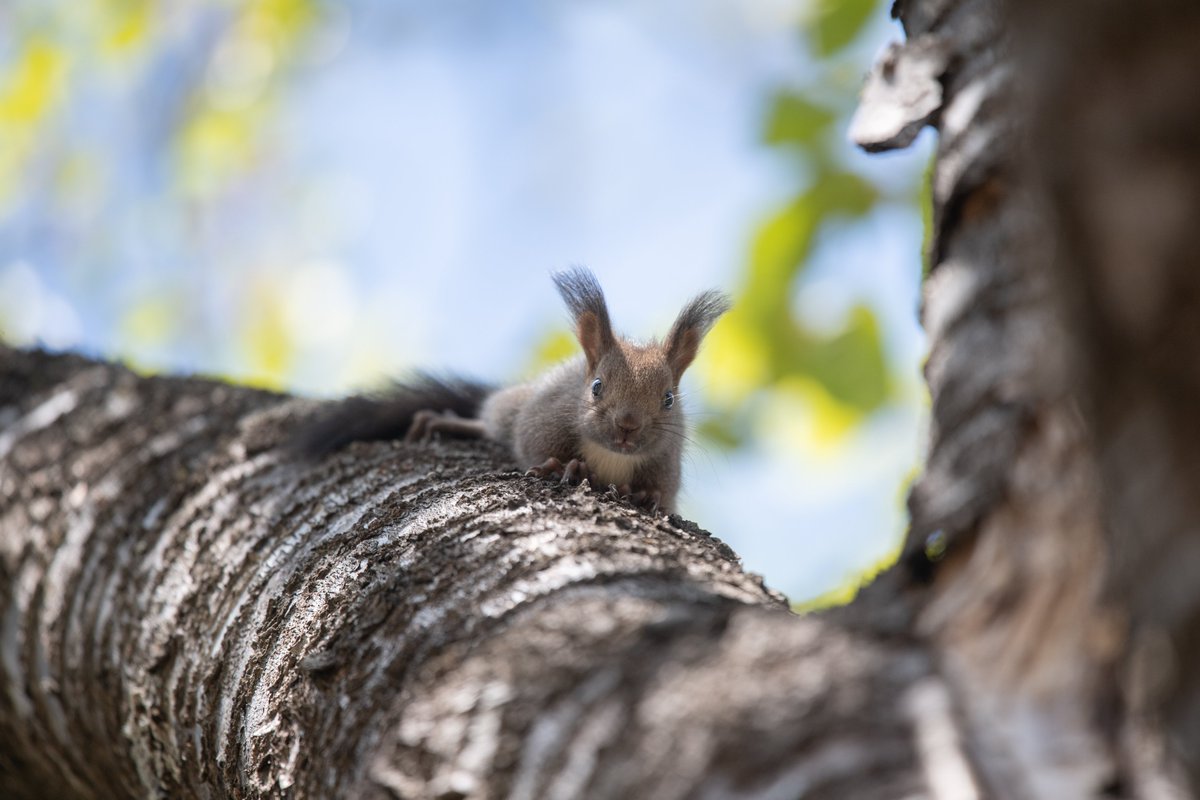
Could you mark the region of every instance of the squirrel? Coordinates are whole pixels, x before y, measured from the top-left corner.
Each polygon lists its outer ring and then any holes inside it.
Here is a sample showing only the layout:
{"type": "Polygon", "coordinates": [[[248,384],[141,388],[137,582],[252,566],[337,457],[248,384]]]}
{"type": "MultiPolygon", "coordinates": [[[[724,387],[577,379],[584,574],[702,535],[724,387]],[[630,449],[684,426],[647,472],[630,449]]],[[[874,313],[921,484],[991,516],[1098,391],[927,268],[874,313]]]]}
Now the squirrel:
{"type": "Polygon", "coordinates": [[[435,434],[492,439],[505,444],[529,475],[575,483],[584,481],[654,512],[672,513],[680,486],[682,451],[687,436],[678,389],[680,378],[696,356],[703,337],[731,304],[727,296],[714,290],[701,293],[684,306],[664,341],[639,344],[614,334],[601,286],[589,269],[575,267],[551,276],[573,319],[582,353],[530,381],[502,388],[460,378],[442,378],[422,372],[381,399],[354,397],[343,402],[337,411],[310,430],[300,445],[310,455],[324,455],[354,441],[403,438],[410,442],[425,441],[435,434]]]}

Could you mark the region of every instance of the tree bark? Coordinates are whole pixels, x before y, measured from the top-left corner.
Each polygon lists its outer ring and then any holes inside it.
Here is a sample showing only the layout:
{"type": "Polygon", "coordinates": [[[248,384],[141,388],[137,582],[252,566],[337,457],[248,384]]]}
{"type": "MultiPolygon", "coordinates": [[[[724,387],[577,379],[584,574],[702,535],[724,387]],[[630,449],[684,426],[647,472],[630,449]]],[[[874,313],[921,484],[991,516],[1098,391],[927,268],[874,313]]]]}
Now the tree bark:
{"type": "Polygon", "coordinates": [[[895,7],[908,39],[885,52],[869,79],[853,134],[869,150],[904,146],[927,124],[940,133],[933,177],[933,230],[922,314],[932,345],[925,371],[933,401],[928,462],[910,497],[912,521],[901,561],[845,607],[797,618],[714,537],[680,518],[658,519],[588,491],[526,479],[488,443],[360,444],[316,464],[295,459],[283,445],[319,404],[199,380],[138,377],[120,367],[41,353],[0,350],[0,797],[560,797],[969,798],[1182,797],[1199,786],[1200,712],[1197,456],[1196,275],[1200,124],[1193,90],[1200,60],[1198,11],[1181,2],[1040,4],[1034,0],[900,0],[895,7]]]}
{"type": "MultiPolygon", "coordinates": [[[[912,578],[929,586],[915,605],[915,629],[926,638],[955,701],[979,794],[988,797],[1173,797],[1185,794],[1178,747],[1171,752],[1157,712],[1169,704],[1197,730],[1200,712],[1185,692],[1144,699],[1164,686],[1161,672],[1185,667],[1155,645],[1137,618],[1138,595],[1154,589],[1165,570],[1130,581],[1124,554],[1130,543],[1109,515],[1132,484],[1142,490],[1125,511],[1137,517],[1173,491],[1162,473],[1131,483],[1128,470],[1162,461],[1164,440],[1141,444],[1140,459],[1124,458],[1124,478],[1111,474],[1106,453],[1114,436],[1090,410],[1096,405],[1128,411],[1130,399],[1149,388],[1129,362],[1119,366],[1094,353],[1093,327],[1081,322],[1103,306],[1062,278],[1076,271],[1059,237],[1080,227],[1072,219],[1105,158],[1128,159],[1104,137],[1124,142],[1130,128],[1141,128],[1144,145],[1155,133],[1196,131],[1142,115],[1137,99],[1174,86],[1174,107],[1195,115],[1194,66],[1164,59],[1157,74],[1139,67],[1175,35],[1164,35],[1176,21],[1189,31],[1176,41],[1195,42],[1194,10],[1158,0],[1118,10],[1118,3],[958,0],[898,0],[894,8],[909,39],[885,53],[869,78],[852,134],[870,151],[907,145],[926,123],[940,133],[933,173],[933,227],[921,315],[932,345],[925,371],[934,405],[926,468],[910,494],[911,526],[902,558],[912,578]],[[1114,397],[1111,373],[1082,387],[1076,380],[1082,357],[1086,372],[1100,362],[1121,372],[1130,394],[1114,397]],[[1096,93],[1109,96],[1103,117],[1086,112],[1096,93]],[[1046,181],[1073,165],[1075,185],[1046,181]],[[1136,32],[1134,47],[1120,43],[1136,32]]],[[[1113,254],[1138,241],[1149,261],[1160,260],[1167,226],[1150,225],[1113,254]]],[[[1188,546],[1176,538],[1176,581],[1200,575],[1188,546]]],[[[1110,270],[1125,285],[1140,283],[1139,265],[1120,257],[1110,270]]],[[[1090,224],[1117,238],[1130,231],[1092,206],[1090,224]]],[[[1170,155],[1157,166],[1197,179],[1193,164],[1170,155]]],[[[1125,196],[1143,210],[1126,223],[1155,213],[1149,197],[1125,196]]],[[[1194,294],[1175,296],[1194,316],[1194,294]]],[[[1170,222],[1192,231],[1181,213],[1170,222]]],[[[1181,434],[1196,427],[1176,417],[1181,434]]]]}
{"type": "Polygon", "coordinates": [[[1103,494],[1109,565],[1105,586],[1131,622],[1125,669],[1132,674],[1131,700],[1162,723],[1165,741],[1186,772],[1193,791],[1200,791],[1200,491],[1200,226],[1200,94],[1196,93],[1200,66],[1200,5],[1184,0],[1160,0],[1133,4],[1072,0],[1051,5],[1023,0],[1015,4],[1024,38],[1023,77],[1033,111],[1024,174],[1038,196],[1045,216],[1045,237],[1029,248],[1031,257],[1058,280],[1073,353],[1073,389],[1093,436],[1103,494]]]}
{"type": "Polygon", "coordinates": [[[920,786],[912,712],[942,702],[927,659],[908,637],[888,634],[886,617],[864,626],[836,616],[797,619],[719,540],[677,517],[655,518],[586,490],[543,483],[514,473],[503,452],[484,443],[362,444],[318,464],[299,462],[281,447],[317,404],[203,381],[138,377],[119,367],[37,353],[4,351],[0,360],[0,477],[4,499],[0,514],[0,794],[6,797],[518,797],[887,796],[920,786]]]}

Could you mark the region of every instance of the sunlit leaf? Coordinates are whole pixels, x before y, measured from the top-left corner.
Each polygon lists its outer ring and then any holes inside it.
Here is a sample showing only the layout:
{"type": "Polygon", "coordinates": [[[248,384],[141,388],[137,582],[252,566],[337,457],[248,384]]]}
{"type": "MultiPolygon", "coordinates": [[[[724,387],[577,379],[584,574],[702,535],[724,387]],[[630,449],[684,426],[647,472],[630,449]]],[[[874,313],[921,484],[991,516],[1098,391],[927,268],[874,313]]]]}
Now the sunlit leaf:
{"type": "Polygon", "coordinates": [[[188,119],[180,133],[177,145],[179,179],[188,193],[204,195],[222,185],[234,175],[246,169],[254,153],[256,122],[258,118],[252,109],[241,109],[234,111],[224,111],[202,106],[188,119]]]}
{"type": "Polygon", "coordinates": [[[773,100],[770,113],[764,133],[764,141],[769,144],[810,144],[828,129],[835,118],[834,113],[826,107],[816,104],[803,96],[790,91],[784,91],[777,94],[773,100]]]}
{"type": "Polygon", "coordinates": [[[574,336],[570,331],[563,329],[556,329],[546,334],[536,346],[532,356],[524,371],[528,375],[536,375],[547,368],[582,352],[574,336]]]}
{"type": "Polygon", "coordinates": [[[817,55],[827,57],[840,50],[855,39],[875,13],[877,6],[876,0],[819,0],[815,15],[808,27],[809,38],[817,55]]]}
{"type": "Polygon", "coordinates": [[[882,405],[889,398],[890,388],[886,357],[878,323],[872,311],[865,306],[856,306],[849,315],[845,328],[835,336],[817,343],[805,342],[793,347],[789,372],[814,376],[839,402],[862,411],[871,411],[882,405]]]}
{"type": "Polygon", "coordinates": [[[802,373],[792,373],[776,383],[760,422],[764,438],[774,438],[789,443],[792,451],[806,450],[819,457],[835,454],[864,416],[863,410],[845,404],[831,393],[819,376],[802,373]]]}
{"type": "Polygon", "coordinates": [[[770,379],[772,345],[764,333],[761,321],[746,304],[740,303],[720,321],[706,339],[697,368],[703,376],[707,396],[717,405],[727,408],[734,408],[770,379]]]}
{"type": "Polygon", "coordinates": [[[21,172],[37,145],[43,122],[53,108],[62,101],[68,66],[68,54],[46,37],[34,36],[26,40],[12,64],[0,65],[0,218],[4,215],[7,205],[17,198],[25,187],[21,172]]]}
{"type": "Polygon", "coordinates": [[[751,248],[749,280],[741,302],[752,312],[760,315],[773,315],[786,307],[788,288],[810,251],[819,214],[808,195],[802,195],[761,225],[754,238],[751,248]]]}
{"type": "Polygon", "coordinates": [[[936,156],[932,153],[919,185],[917,203],[921,214],[923,235],[922,240],[922,276],[927,278],[932,256],[933,228],[933,191],[934,169],[936,161],[936,156]]]}
{"type": "Polygon", "coordinates": [[[150,37],[152,14],[155,5],[149,0],[124,0],[120,2],[109,0],[105,5],[109,17],[114,20],[102,48],[110,55],[123,55],[135,50],[146,43],[150,37]]]}
{"type": "Polygon", "coordinates": [[[849,171],[831,170],[823,173],[810,192],[812,203],[826,214],[837,214],[855,217],[862,216],[872,209],[878,197],[878,191],[872,184],[856,174],[849,171]]]}
{"type": "Polygon", "coordinates": [[[286,380],[294,355],[294,344],[288,333],[284,310],[281,300],[283,293],[270,283],[264,282],[250,292],[242,309],[244,317],[237,343],[240,357],[247,365],[248,373],[237,377],[240,382],[263,388],[282,389],[286,384],[286,380]]]}
{"type": "Polygon", "coordinates": [[[311,0],[257,0],[247,4],[246,22],[259,30],[261,34],[278,37],[276,44],[287,44],[287,40],[293,39],[307,30],[317,18],[316,3],[311,0]]]}
{"type": "Polygon", "coordinates": [[[9,125],[32,124],[40,120],[54,103],[60,99],[67,62],[67,54],[53,43],[43,38],[31,38],[25,45],[15,64],[0,74],[0,132],[9,125]]]}

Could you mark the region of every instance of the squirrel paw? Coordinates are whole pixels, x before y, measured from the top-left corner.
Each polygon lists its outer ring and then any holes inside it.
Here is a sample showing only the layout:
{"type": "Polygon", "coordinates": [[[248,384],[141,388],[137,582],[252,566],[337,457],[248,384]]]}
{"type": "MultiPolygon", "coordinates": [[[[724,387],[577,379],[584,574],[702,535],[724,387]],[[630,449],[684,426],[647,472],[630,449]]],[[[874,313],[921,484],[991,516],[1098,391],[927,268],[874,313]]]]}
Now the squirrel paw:
{"type": "Polygon", "coordinates": [[[640,490],[634,491],[630,485],[626,484],[619,486],[610,483],[605,494],[609,498],[618,502],[626,502],[633,506],[647,511],[653,514],[657,514],[661,500],[661,492],[657,490],[640,490]]]}
{"type": "Polygon", "coordinates": [[[414,415],[404,439],[405,443],[416,443],[429,441],[434,433],[435,421],[441,418],[441,414],[436,411],[428,409],[417,411],[414,415]]]}
{"type": "Polygon", "coordinates": [[[408,431],[405,436],[405,443],[429,442],[437,433],[462,438],[480,438],[487,435],[483,424],[479,419],[462,418],[450,410],[438,411],[428,409],[418,411],[414,414],[408,431]]]}
{"type": "Polygon", "coordinates": [[[540,465],[530,468],[525,474],[529,476],[558,481],[565,484],[577,485],[586,479],[591,478],[592,474],[585,461],[581,459],[572,459],[564,465],[558,458],[550,457],[540,465]]]}
{"type": "Polygon", "coordinates": [[[661,499],[661,492],[657,490],[639,490],[621,498],[635,507],[646,511],[653,515],[657,515],[661,499]]]}
{"type": "Polygon", "coordinates": [[[561,461],[553,457],[549,457],[541,465],[535,466],[526,471],[525,475],[529,477],[534,477],[546,479],[551,479],[560,478],[564,473],[564,466],[561,461]]]}
{"type": "Polygon", "coordinates": [[[573,459],[565,465],[561,481],[571,485],[577,485],[581,483],[585,480],[591,480],[592,474],[586,463],[583,459],[573,459]]]}

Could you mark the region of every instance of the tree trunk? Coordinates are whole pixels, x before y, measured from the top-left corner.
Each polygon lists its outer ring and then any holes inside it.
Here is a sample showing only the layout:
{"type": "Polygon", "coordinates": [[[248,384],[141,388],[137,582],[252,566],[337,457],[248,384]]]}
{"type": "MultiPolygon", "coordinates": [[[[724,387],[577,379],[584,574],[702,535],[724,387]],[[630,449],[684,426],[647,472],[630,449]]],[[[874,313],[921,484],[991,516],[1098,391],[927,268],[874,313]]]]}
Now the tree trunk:
{"type": "MultiPolygon", "coordinates": [[[[926,122],[940,130],[933,182],[933,229],[922,315],[932,343],[926,373],[934,405],[927,468],[910,495],[912,521],[904,557],[913,577],[930,583],[916,613],[915,629],[927,637],[956,702],[980,793],[989,797],[1173,797],[1185,794],[1180,758],[1200,752],[1200,706],[1192,700],[1200,653],[1167,643],[1148,621],[1173,603],[1163,595],[1188,582],[1188,597],[1200,601],[1200,565],[1182,535],[1200,519],[1194,504],[1169,517],[1176,537],[1171,548],[1145,547],[1146,525],[1120,522],[1119,515],[1142,516],[1179,495],[1168,430],[1187,437],[1197,424],[1181,414],[1155,430],[1157,440],[1133,442],[1105,424],[1105,410],[1121,417],[1161,391],[1135,363],[1111,360],[1096,334],[1124,342],[1131,333],[1094,318],[1115,307],[1138,307],[1142,272],[1152,262],[1165,269],[1178,236],[1195,235],[1197,111],[1196,7],[1168,0],[1143,3],[952,0],[898,0],[896,8],[909,40],[885,54],[869,80],[853,133],[868,150],[907,145],[926,122]],[[1100,272],[1095,249],[1073,248],[1081,228],[1107,235],[1108,274],[1125,294],[1110,305],[1079,289],[1076,275],[1100,272]],[[1171,561],[1134,577],[1127,563],[1129,550],[1171,561]],[[1095,196],[1093,180],[1102,182],[1125,206],[1085,202],[1095,196]],[[1157,612],[1138,612],[1144,594],[1157,594],[1157,612]],[[1180,720],[1164,731],[1159,712],[1168,707],[1180,720]],[[1187,201],[1167,202],[1182,182],[1192,192],[1187,201]],[[1161,147],[1163,136],[1192,150],[1161,147]],[[1125,472],[1110,468],[1114,448],[1125,472]],[[1151,160],[1159,171],[1141,171],[1151,160]]],[[[1174,323],[1196,320],[1196,292],[1175,294],[1174,323]]],[[[1185,613],[1173,622],[1197,624],[1185,613]]],[[[1195,409],[1194,390],[1183,405],[1195,409]]]]}
{"type": "Polygon", "coordinates": [[[1018,21],[1026,36],[1025,77],[1033,110],[1025,173],[1045,212],[1045,237],[1029,248],[1031,258],[1058,278],[1071,335],[1074,388],[1094,439],[1103,493],[1109,564],[1106,587],[1131,622],[1127,669],[1135,672],[1134,701],[1162,722],[1166,739],[1195,791],[1200,790],[1200,360],[1200,33],[1200,5],[1190,0],[1162,0],[1130,4],[1108,0],[1051,4],[1020,0],[1018,21]]]}
{"type": "Polygon", "coordinates": [[[846,607],[797,618],[715,538],[680,518],[658,519],[590,492],[522,478],[499,449],[484,443],[360,444],[316,464],[297,460],[282,446],[319,404],[196,380],[146,378],[79,358],[0,350],[0,797],[352,797],[1175,798],[1200,785],[1194,754],[1200,752],[1200,598],[1197,399],[1195,238],[1200,201],[1195,76],[1200,75],[1200,15],[1185,2],[1013,2],[1010,9],[978,0],[899,0],[908,41],[887,51],[869,79],[853,134],[870,150],[906,145],[925,124],[939,129],[929,274],[921,313],[932,343],[926,371],[934,406],[927,466],[911,495],[912,524],[901,561],[846,607]]]}

